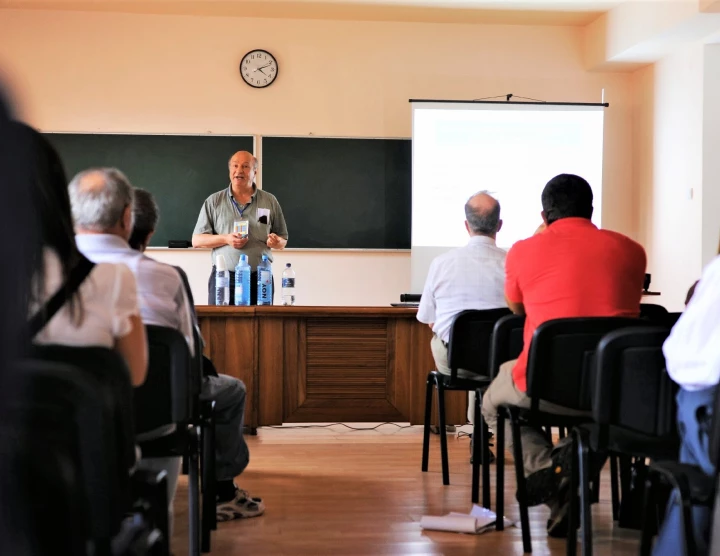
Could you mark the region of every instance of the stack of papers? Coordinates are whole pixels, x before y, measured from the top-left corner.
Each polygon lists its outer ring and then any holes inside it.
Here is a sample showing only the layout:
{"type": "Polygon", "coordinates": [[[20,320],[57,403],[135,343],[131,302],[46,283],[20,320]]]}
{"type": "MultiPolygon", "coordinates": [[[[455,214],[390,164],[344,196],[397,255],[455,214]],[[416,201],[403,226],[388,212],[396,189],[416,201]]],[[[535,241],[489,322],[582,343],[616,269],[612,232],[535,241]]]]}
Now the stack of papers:
{"type": "MultiPolygon", "coordinates": [[[[444,516],[423,516],[420,521],[421,528],[428,530],[432,530],[474,534],[481,534],[489,530],[494,530],[497,517],[495,513],[488,509],[474,504],[471,512],[467,514],[452,512],[444,516]]],[[[505,519],[505,526],[512,526],[513,522],[509,520],[505,519]]]]}

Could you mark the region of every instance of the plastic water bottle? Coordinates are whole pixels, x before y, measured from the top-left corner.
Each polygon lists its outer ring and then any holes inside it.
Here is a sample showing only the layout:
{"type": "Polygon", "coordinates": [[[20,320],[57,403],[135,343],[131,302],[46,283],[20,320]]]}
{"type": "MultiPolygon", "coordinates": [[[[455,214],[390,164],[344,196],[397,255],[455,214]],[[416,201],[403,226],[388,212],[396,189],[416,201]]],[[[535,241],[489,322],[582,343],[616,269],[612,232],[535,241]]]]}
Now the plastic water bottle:
{"type": "Polygon", "coordinates": [[[229,305],[230,299],[230,278],[225,258],[223,255],[219,255],[216,261],[216,270],[215,285],[216,297],[215,301],[216,305],[229,305]]]}
{"type": "Polygon", "coordinates": [[[235,268],[235,288],[234,292],[235,298],[233,303],[237,306],[250,306],[250,290],[251,268],[247,259],[247,255],[242,254],[237,266],[235,268]]]}
{"type": "Polygon", "coordinates": [[[295,272],[292,268],[290,263],[287,263],[282,275],[282,301],[284,306],[294,305],[295,301],[295,272]]]}
{"type": "Polygon", "coordinates": [[[257,271],[258,275],[257,292],[257,305],[272,305],[273,296],[272,287],[272,271],[270,262],[268,259],[267,255],[262,255],[262,260],[257,271]]]}

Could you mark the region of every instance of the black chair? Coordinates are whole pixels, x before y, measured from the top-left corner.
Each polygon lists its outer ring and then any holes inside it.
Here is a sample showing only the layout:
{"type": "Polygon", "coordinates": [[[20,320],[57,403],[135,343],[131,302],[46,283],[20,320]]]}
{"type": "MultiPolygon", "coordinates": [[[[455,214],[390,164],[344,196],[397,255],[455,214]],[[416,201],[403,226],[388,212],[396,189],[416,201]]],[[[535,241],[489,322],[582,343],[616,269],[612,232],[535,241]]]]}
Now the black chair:
{"type": "MultiPolygon", "coordinates": [[[[15,480],[24,484],[30,515],[24,517],[41,526],[42,534],[33,539],[35,553],[119,555],[115,548],[122,545],[126,513],[134,513],[138,519],[152,518],[151,512],[142,514],[125,501],[130,473],[117,473],[117,467],[122,464],[115,438],[114,409],[103,393],[103,388],[93,377],[74,366],[49,361],[25,360],[16,366],[24,378],[22,395],[12,401],[0,429],[3,442],[11,440],[16,448],[13,464],[15,480]]],[[[136,554],[163,554],[155,550],[162,535],[146,522],[133,530],[133,544],[136,554]]]]}
{"type": "MultiPolygon", "coordinates": [[[[515,359],[519,356],[523,348],[523,336],[525,320],[525,316],[515,315],[508,315],[499,319],[494,326],[490,354],[489,370],[491,379],[496,376],[502,363],[515,359]]],[[[484,388],[480,388],[476,391],[475,402],[475,421],[473,429],[473,455],[471,499],[472,503],[479,503],[479,475],[481,462],[488,462],[490,458],[489,443],[489,431],[482,415],[481,404],[484,388]]],[[[490,473],[488,465],[483,465],[483,504],[484,508],[490,508],[490,473]]]]}
{"type": "MultiPolygon", "coordinates": [[[[167,494],[165,474],[144,472],[136,470],[135,432],[133,406],[133,391],[127,367],[123,359],[114,351],[100,347],[79,347],[59,345],[32,345],[30,354],[33,358],[47,362],[71,365],[83,375],[92,377],[95,395],[101,398],[110,412],[111,419],[109,429],[105,433],[105,438],[115,446],[116,461],[112,462],[117,488],[113,488],[114,498],[113,506],[121,512],[127,512],[130,507],[142,513],[145,520],[152,524],[157,533],[151,543],[153,554],[169,555],[169,533],[167,507],[167,494]]],[[[134,550],[138,550],[137,527],[132,527],[122,532],[133,542],[134,550]]],[[[113,540],[113,550],[125,541],[121,535],[113,540]]]]}
{"type": "Polygon", "coordinates": [[[429,373],[427,379],[422,462],[422,472],[428,471],[429,446],[433,388],[437,388],[438,409],[441,449],[443,484],[449,486],[449,471],[445,422],[445,391],[463,391],[470,392],[488,385],[490,381],[488,366],[492,331],[499,318],[511,314],[508,308],[485,310],[467,310],[456,315],[451,326],[448,348],[448,363],[451,370],[451,377],[434,370],[429,373]],[[472,378],[462,378],[457,376],[459,368],[476,375],[472,378]]]}
{"type": "MultiPolygon", "coordinates": [[[[517,489],[517,499],[519,504],[524,552],[532,552],[521,439],[521,426],[542,428],[559,427],[571,428],[590,420],[590,392],[594,355],[598,342],[606,334],[616,329],[645,323],[641,320],[611,317],[591,317],[557,319],[543,323],[535,330],[529,351],[527,367],[527,393],[532,405],[528,410],[515,406],[502,406],[498,409],[496,471],[496,514],[501,517],[504,513],[504,450],[505,418],[509,419],[512,433],[517,489]],[[538,408],[541,400],[574,410],[587,412],[587,416],[569,416],[543,412],[538,408]]],[[[504,530],[504,524],[502,519],[497,519],[496,530],[504,530]]]]}
{"type": "Polygon", "coordinates": [[[143,437],[138,441],[144,458],[186,457],[189,479],[188,509],[189,519],[189,555],[194,556],[200,554],[200,529],[199,462],[200,447],[199,430],[195,420],[199,414],[199,389],[201,384],[197,366],[193,364],[187,343],[183,335],[175,329],[146,324],[149,355],[148,372],[145,383],[134,390],[134,405],[137,434],[143,437]],[[170,425],[174,425],[174,430],[155,437],[154,431],[166,430],[170,425]]]}
{"type": "MultiPolygon", "coordinates": [[[[650,466],[646,487],[646,496],[644,506],[644,523],[640,555],[649,556],[651,552],[654,527],[652,508],[655,504],[656,493],[660,482],[669,484],[671,488],[678,490],[682,503],[684,538],[685,536],[685,556],[697,555],[692,520],[692,506],[713,507],[715,501],[717,484],[719,476],[718,471],[720,464],[720,388],[716,388],[709,434],[709,457],[716,470],[715,476],[707,475],[699,466],[673,461],[660,461],[650,466]]],[[[720,511],[719,507],[715,504],[715,512],[720,511]]]]}
{"type": "Polygon", "coordinates": [[[582,555],[587,556],[592,554],[591,502],[589,488],[590,472],[589,449],[598,454],[622,455],[637,458],[663,459],[675,457],[678,453],[679,441],[676,430],[675,417],[676,410],[675,401],[676,388],[665,371],[665,362],[661,348],[670,331],[664,327],[634,327],[610,332],[598,343],[595,366],[595,380],[592,396],[592,423],[582,424],[573,430],[573,462],[570,487],[570,508],[567,543],[567,555],[576,554],[577,533],[576,528],[577,519],[576,510],[578,487],[580,491],[581,541],[582,555]]]}
{"type": "Polygon", "coordinates": [[[663,325],[669,328],[673,328],[682,315],[682,312],[669,312],[664,318],[662,322],[663,325]]]}
{"type": "Polygon", "coordinates": [[[667,319],[668,315],[668,312],[666,308],[660,305],[654,304],[650,304],[640,303],[640,318],[650,321],[655,324],[663,325],[667,319]]]}

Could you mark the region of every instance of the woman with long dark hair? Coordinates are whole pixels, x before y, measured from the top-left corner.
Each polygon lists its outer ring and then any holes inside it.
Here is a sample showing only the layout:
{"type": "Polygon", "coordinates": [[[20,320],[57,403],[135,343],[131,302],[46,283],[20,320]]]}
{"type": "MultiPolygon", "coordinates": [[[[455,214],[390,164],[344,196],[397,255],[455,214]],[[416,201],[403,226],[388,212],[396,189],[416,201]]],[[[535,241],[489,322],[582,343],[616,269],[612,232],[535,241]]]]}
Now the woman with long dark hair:
{"type": "Polygon", "coordinates": [[[34,168],[31,191],[31,197],[39,228],[42,251],[38,252],[29,303],[29,314],[34,315],[48,310],[48,300],[64,288],[67,294],[67,301],[41,328],[31,341],[40,344],[55,344],[79,346],[100,346],[116,350],[126,360],[133,385],[143,384],[147,370],[147,347],[145,329],[139,315],[135,278],[125,265],[105,263],[93,265],[82,256],[76,246],[66,176],[59,156],[48,140],[36,131],[22,124],[15,124],[22,135],[28,136],[33,146],[34,168]],[[83,264],[92,269],[74,292],[70,291],[73,273],[83,264]]]}

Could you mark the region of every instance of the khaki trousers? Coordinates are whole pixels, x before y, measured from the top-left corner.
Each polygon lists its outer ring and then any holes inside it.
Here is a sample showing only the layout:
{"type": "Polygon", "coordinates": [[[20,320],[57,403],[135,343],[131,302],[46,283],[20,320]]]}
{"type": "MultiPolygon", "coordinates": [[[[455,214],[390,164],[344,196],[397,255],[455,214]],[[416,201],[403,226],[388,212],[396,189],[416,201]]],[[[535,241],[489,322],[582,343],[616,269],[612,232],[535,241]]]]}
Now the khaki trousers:
{"type": "MultiPolygon", "coordinates": [[[[482,401],[482,414],[488,426],[497,437],[497,408],[502,405],[510,405],[529,409],[531,405],[530,398],[523,392],[518,389],[512,378],[512,370],[517,360],[513,360],[502,364],[497,375],[484,394],[482,401]]],[[[532,427],[521,427],[521,438],[523,453],[523,464],[526,476],[552,465],[551,457],[552,445],[540,430],[532,427]]],[[[539,408],[542,412],[578,416],[587,415],[587,412],[570,409],[547,402],[540,401],[539,408]]],[[[511,431],[508,420],[506,420],[505,443],[508,450],[512,451],[513,444],[511,431]]]]}
{"type": "MultiPolygon", "coordinates": [[[[451,377],[451,370],[448,363],[447,348],[438,336],[434,335],[431,341],[431,349],[438,372],[451,377]]],[[[474,414],[475,392],[468,392],[468,403],[467,418],[470,423],[474,425],[474,414]]],[[[476,375],[463,369],[458,369],[458,378],[475,378],[476,375]]]]}

